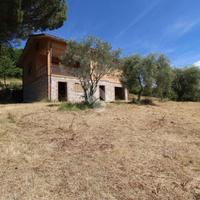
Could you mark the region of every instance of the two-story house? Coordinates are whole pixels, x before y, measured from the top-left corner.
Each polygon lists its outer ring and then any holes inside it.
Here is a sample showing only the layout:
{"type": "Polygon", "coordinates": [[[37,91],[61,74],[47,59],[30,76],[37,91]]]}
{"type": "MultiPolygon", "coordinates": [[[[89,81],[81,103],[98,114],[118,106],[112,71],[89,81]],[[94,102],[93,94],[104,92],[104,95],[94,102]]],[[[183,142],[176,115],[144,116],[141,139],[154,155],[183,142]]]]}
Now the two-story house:
{"type": "MultiPolygon", "coordinates": [[[[56,101],[60,101],[64,100],[72,102],[77,102],[83,100],[83,91],[78,78],[74,76],[74,70],[78,70],[77,66],[72,66],[68,67],[62,65],[60,60],[62,56],[66,51],[67,41],[50,35],[45,34],[31,35],[27,42],[22,55],[19,62],[23,69],[23,98],[25,102],[29,102],[45,100],[56,101]]],[[[100,80],[95,96],[97,98],[104,101],[109,102],[117,100],[128,100],[128,93],[127,89],[122,86],[119,79],[119,75],[107,75],[100,80]]]]}

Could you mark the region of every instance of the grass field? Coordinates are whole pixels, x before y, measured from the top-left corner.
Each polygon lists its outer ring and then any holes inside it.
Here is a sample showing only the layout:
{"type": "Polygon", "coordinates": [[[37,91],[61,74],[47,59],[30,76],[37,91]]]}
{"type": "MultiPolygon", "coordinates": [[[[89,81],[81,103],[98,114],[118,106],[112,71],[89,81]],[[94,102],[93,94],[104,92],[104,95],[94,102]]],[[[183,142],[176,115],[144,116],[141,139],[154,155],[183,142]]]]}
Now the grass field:
{"type": "MultiPolygon", "coordinates": [[[[18,78],[8,78],[6,81],[6,82],[8,85],[13,84],[21,85],[22,84],[22,80],[18,78]]],[[[4,81],[1,77],[0,79],[0,82],[3,83],[4,83],[4,81]]]]}
{"type": "Polygon", "coordinates": [[[146,106],[126,104],[109,104],[104,108],[100,108],[93,110],[67,112],[59,111],[57,105],[45,103],[9,105],[0,105],[0,200],[34,200],[38,199],[45,200],[148,200],[200,200],[200,103],[178,103],[172,102],[160,103],[156,102],[156,106],[146,106]]]}

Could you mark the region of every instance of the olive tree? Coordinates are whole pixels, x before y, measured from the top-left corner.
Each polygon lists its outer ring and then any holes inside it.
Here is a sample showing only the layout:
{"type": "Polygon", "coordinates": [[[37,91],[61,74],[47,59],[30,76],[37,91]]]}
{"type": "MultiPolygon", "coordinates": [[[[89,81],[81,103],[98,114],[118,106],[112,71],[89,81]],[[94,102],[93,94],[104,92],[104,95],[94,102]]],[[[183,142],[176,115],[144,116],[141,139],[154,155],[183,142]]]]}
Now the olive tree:
{"type": "Polygon", "coordinates": [[[148,90],[152,90],[152,89],[155,84],[155,79],[154,75],[155,73],[156,59],[154,55],[150,54],[144,58],[138,55],[135,55],[128,57],[125,58],[123,64],[123,68],[122,66],[123,71],[121,80],[123,85],[124,85],[128,88],[130,92],[136,93],[138,96],[137,100],[140,101],[142,96],[145,89],[148,90]]]}
{"type": "Polygon", "coordinates": [[[162,101],[164,99],[162,98],[166,98],[170,97],[172,89],[172,85],[173,75],[172,69],[170,65],[170,61],[163,55],[160,55],[157,60],[156,63],[156,69],[155,74],[156,86],[155,90],[156,96],[161,98],[162,101]]]}
{"type": "Polygon", "coordinates": [[[79,42],[73,41],[69,41],[67,47],[66,52],[62,60],[62,63],[67,66],[78,66],[77,70],[75,70],[74,74],[79,80],[84,92],[84,96],[85,102],[91,105],[96,101],[94,95],[97,89],[98,84],[101,79],[106,75],[112,73],[116,69],[117,69],[120,63],[120,50],[112,50],[111,45],[95,37],[87,37],[79,42]]]}
{"type": "Polygon", "coordinates": [[[175,77],[173,81],[172,87],[177,97],[177,100],[182,101],[200,101],[200,69],[196,67],[186,67],[188,68],[178,69],[174,69],[175,77]]]}

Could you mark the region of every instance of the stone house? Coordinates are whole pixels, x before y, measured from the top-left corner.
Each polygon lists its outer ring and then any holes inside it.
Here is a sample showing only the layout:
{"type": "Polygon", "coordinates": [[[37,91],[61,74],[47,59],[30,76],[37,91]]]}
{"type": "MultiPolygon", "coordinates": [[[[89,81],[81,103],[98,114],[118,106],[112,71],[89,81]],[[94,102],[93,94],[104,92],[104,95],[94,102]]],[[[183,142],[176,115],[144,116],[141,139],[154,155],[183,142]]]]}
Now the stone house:
{"type": "MultiPolygon", "coordinates": [[[[36,35],[32,35],[28,40],[21,57],[19,63],[23,68],[23,96],[24,102],[29,102],[45,100],[56,101],[62,101],[64,100],[72,102],[78,102],[83,100],[83,91],[78,78],[73,75],[73,70],[78,70],[76,66],[67,67],[60,64],[60,58],[64,53],[66,49],[67,42],[64,40],[51,35],[43,34],[38,34],[36,35]]],[[[107,102],[111,102],[117,100],[128,100],[128,93],[127,89],[122,86],[119,80],[119,75],[107,75],[100,80],[95,96],[98,99],[103,100],[107,102]]]]}

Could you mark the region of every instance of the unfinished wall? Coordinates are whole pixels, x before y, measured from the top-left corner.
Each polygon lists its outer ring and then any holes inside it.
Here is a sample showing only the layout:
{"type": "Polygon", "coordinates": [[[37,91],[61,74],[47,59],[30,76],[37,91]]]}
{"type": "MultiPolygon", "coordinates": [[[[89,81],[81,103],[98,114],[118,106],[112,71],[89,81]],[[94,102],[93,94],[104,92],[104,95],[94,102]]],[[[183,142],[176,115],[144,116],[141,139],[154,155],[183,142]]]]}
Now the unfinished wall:
{"type": "Polygon", "coordinates": [[[23,90],[24,103],[25,102],[31,102],[36,101],[47,100],[48,95],[47,88],[48,84],[47,86],[48,81],[46,76],[46,78],[44,77],[45,78],[41,78],[27,85],[24,85],[23,90]]]}
{"type": "MultiPolygon", "coordinates": [[[[60,76],[54,75],[52,75],[51,78],[51,100],[54,101],[58,101],[58,82],[66,82],[67,84],[67,92],[68,92],[67,96],[67,100],[71,102],[79,102],[83,100],[83,92],[79,92],[75,91],[75,83],[79,83],[79,81],[77,78],[60,76]]],[[[101,85],[105,86],[105,100],[106,102],[110,102],[115,101],[115,87],[122,87],[122,85],[118,83],[114,83],[106,81],[100,81],[99,85],[101,85]]],[[[99,92],[100,94],[99,87],[98,87],[96,92],[95,95],[96,98],[99,99],[99,92]]],[[[126,98],[127,101],[128,99],[128,95],[127,90],[125,90],[126,98]]]]}
{"type": "Polygon", "coordinates": [[[58,101],[58,82],[66,82],[67,84],[67,100],[71,102],[78,102],[82,101],[83,92],[76,92],[75,89],[75,83],[79,83],[78,79],[71,77],[65,77],[53,75],[51,77],[51,100],[54,101],[58,101]]]}
{"type": "MultiPolygon", "coordinates": [[[[58,82],[63,82],[67,83],[67,94],[65,99],[71,102],[79,102],[83,100],[83,92],[79,86],[79,80],[75,76],[79,69],[79,65],[71,66],[66,67],[61,64],[61,58],[66,48],[66,42],[58,40],[52,37],[46,36],[39,36],[31,39],[28,43],[24,51],[23,62],[22,61],[23,71],[23,94],[25,102],[38,101],[42,100],[47,99],[54,101],[58,101],[58,82]]],[[[115,101],[115,87],[122,87],[120,81],[120,74],[116,73],[106,75],[98,84],[105,87],[105,94],[103,99],[107,102],[115,101]]],[[[95,96],[98,100],[101,93],[98,86],[95,96]]],[[[128,100],[128,93],[125,89],[125,99],[128,100]]]]}
{"type": "Polygon", "coordinates": [[[23,61],[23,98],[24,102],[41,101],[39,100],[47,99],[48,97],[48,89],[47,68],[47,41],[42,39],[34,39],[28,44],[23,61]]]}

